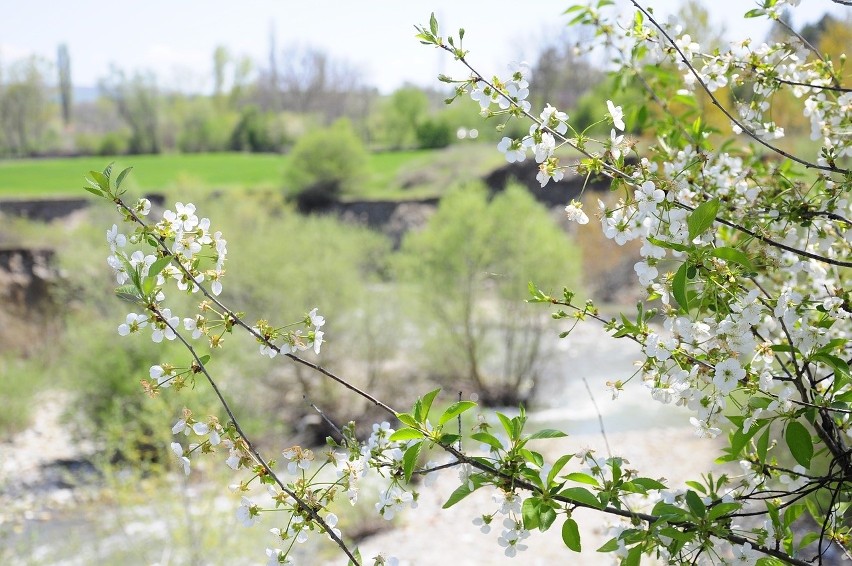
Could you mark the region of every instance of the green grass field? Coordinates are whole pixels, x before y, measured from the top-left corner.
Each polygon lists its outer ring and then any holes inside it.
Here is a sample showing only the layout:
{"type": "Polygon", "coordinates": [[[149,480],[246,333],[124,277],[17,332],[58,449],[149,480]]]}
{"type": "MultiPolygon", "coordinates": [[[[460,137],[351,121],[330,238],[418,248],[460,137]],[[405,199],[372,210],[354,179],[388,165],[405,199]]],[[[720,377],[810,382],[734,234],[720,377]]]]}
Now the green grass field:
{"type": "MultiPolygon", "coordinates": [[[[83,178],[89,170],[101,170],[113,160],[117,169],[130,166],[134,168],[125,185],[132,192],[159,191],[173,189],[229,190],[282,188],[288,156],[266,154],[217,153],[213,154],[185,154],[12,160],[0,160],[0,197],[73,196],[85,196],[83,178]]],[[[489,166],[500,164],[499,154],[488,146],[456,146],[443,150],[420,150],[374,153],[369,155],[368,174],[351,197],[370,198],[388,198],[419,197],[443,192],[449,179],[458,179],[457,165],[468,166],[468,179],[483,174],[489,166]]]]}

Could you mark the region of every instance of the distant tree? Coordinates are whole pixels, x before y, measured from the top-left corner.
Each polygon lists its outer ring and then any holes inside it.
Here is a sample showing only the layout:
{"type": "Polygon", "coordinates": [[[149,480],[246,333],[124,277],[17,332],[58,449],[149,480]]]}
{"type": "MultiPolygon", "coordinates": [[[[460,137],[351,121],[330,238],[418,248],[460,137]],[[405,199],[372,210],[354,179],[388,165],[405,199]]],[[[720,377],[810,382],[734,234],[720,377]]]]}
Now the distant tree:
{"type": "Polygon", "coordinates": [[[258,78],[255,94],[257,105],[268,111],[289,111],[304,114],[311,113],[321,115],[327,124],[343,117],[359,120],[366,115],[366,103],[371,97],[371,91],[362,83],[360,70],[345,61],[332,58],[325,52],[317,48],[292,45],[282,50],[279,59],[270,54],[270,68],[265,69],[258,78]]]}
{"type": "Polygon", "coordinates": [[[130,78],[119,68],[112,65],[109,76],[100,81],[99,87],[103,95],[113,101],[120,116],[131,130],[128,151],[133,154],[158,153],[162,150],[159,129],[160,105],[160,98],[155,76],[151,73],[136,73],[130,78]]]}
{"type": "Polygon", "coordinates": [[[542,46],[532,68],[532,76],[530,92],[534,94],[534,104],[543,107],[548,103],[559,108],[570,109],[574,108],[581,96],[603,80],[604,74],[584,57],[576,53],[575,46],[581,39],[563,33],[553,41],[542,46]]]}
{"type": "MultiPolygon", "coordinates": [[[[825,23],[824,29],[820,35],[818,41],[817,46],[822,55],[830,59],[838,70],[840,70],[841,54],[848,53],[850,46],[852,46],[852,17],[848,16],[845,19],[833,18],[828,14],[822,18],[825,23]]],[[[846,78],[852,76],[852,69],[847,66],[841,71],[846,78]]]]}
{"type": "Polygon", "coordinates": [[[0,128],[3,132],[4,152],[15,156],[34,155],[43,150],[43,145],[51,117],[50,97],[45,79],[45,63],[33,57],[11,66],[6,84],[0,88],[0,128]]]}
{"type": "Polygon", "coordinates": [[[417,341],[426,369],[444,386],[459,387],[460,383],[479,394],[485,405],[510,406],[529,397],[541,370],[545,352],[541,339],[547,328],[547,319],[523,300],[533,276],[548,288],[557,288],[567,276],[577,280],[579,257],[577,250],[543,207],[523,187],[512,185],[491,200],[483,186],[460,187],[442,198],[437,211],[423,230],[406,234],[397,266],[401,280],[412,286],[412,307],[417,308],[427,326],[417,341]]]}
{"type": "Polygon", "coordinates": [[[426,94],[419,88],[412,86],[405,86],[395,91],[381,107],[382,137],[391,149],[398,149],[415,145],[417,141],[417,126],[427,116],[429,109],[429,100],[426,94]]]}
{"type": "Polygon", "coordinates": [[[306,200],[316,199],[316,202],[325,202],[356,186],[365,172],[368,155],[361,140],[356,134],[350,122],[344,118],[327,128],[314,130],[302,136],[295,145],[289,157],[285,180],[289,189],[300,196],[300,205],[306,205],[306,200]]]}
{"type": "Polygon", "coordinates": [[[224,45],[219,45],[214,50],[213,56],[214,70],[214,96],[218,99],[223,95],[226,76],[227,67],[231,59],[228,49],[224,45]]]}
{"type": "Polygon", "coordinates": [[[70,62],[70,56],[66,44],[60,44],[57,51],[57,59],[58,83],[63,121],[66,125],[71,123],[73,102],[72,95],[72,86],[70,62]]]}

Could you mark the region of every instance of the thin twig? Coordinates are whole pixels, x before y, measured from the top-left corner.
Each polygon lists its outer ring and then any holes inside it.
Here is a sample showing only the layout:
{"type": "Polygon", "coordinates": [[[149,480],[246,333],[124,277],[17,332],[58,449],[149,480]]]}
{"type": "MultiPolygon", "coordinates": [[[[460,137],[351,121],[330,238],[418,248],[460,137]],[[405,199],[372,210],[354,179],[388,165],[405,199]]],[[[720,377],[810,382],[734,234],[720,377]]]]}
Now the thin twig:
{"type": "Polygon", "coordinates": [[[596,412],[601,434],[603,438],[606,448],[608,457],[612,457],[611,449],[608,441],[602,416],[591,389],[585,376],[580,376],[588,393],[590,399],[596,412]]]}

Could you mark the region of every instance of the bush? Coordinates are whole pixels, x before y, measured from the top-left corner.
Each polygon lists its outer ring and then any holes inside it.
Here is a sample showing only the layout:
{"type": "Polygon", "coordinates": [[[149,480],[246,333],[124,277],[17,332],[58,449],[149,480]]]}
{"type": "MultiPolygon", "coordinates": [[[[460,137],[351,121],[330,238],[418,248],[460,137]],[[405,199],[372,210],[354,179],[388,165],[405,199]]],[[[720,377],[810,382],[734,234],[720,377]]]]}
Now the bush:
{"type": "Polygon", "coordinates": [[[121,155],[127,153],[129,149],[129,140],[127,134],[120,132],[110,132],[103,135],[98,146],[97,154],[103,156],[121,155]]]}
{"type": "Polygon", "coordinates": [[[553,288],[567,280],[576,283],[580,272],[578,251],[572,247],[566,234],[558,228],[545,209],[522,187],[512,186],[489,202],[485,189],[479,186],[470,186],[450,192],[442,201],[436,213],[422,232],[407,234],[398,265],[400,275],[415,291],[413,299],[423,311],[418,315],[428,322],[423,329],[424,356],[431,372],[447,385],[461,379],[479,394],[485,404],[514,404],[528,396],[535,383],[543,350],[540,339],[545,329],[542,313],[524,302],[531,279],[544,288],[553,288]]]}
{"type": "Polygon", "coordinates": [[[442,120],[437,118],[432,118],[422,121],[416,128],[416,135],[418,146],[422,149],[434,149],[446,147],[452,142],[453,132],[449,124],[442,120]]]}
{"type": "Polygon", "coordinates": [[[325,188],[325,192],[334,197],[355,187],[366,171],[367,151],[348,120],[343,119],[336,122],[327,128],[315,130],[304,135],[296,144],[292,150],[285,178],[289,190],[294,193],[300,193],[312,187],[319,186],[325,188]]]}
{"type": "Polygon", "coordinates": [[[269,115],[263,113],[255,106],[248,106],[243,109],[239,119],[230,136],[229,148],[234,151],[265,152],[275,152],[280,150],[282,146],[282,140],[277,138],[269,128],[269,115]]]}

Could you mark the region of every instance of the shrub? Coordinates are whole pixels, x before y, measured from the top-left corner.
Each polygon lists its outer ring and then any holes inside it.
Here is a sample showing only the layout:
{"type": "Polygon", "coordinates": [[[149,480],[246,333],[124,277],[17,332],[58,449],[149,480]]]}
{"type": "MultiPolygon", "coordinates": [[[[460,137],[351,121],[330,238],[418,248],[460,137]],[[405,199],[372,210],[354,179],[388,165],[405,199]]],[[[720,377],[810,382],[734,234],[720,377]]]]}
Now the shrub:
{"type": "Polygon", "coordinates": [[[527,397],[535,383],[542,347],[540,339],[545,329],[542,313],[524,303],[530,279],[545,288],[552,288],[567,280],[577,281],[580,272],[577,252],[543,207],[520,186],[512,186],[489,202],[486,190],[478,185],[454,190],[443,199],[436,213],[422,232],[406,235],[398,267],[401,278],[415,290],[413,299],[423,311],[419,314],[427,323],[423,330],[424,355],[429,370],[447,384],[462,378],[488,404],[512,404],[527,397]],[[505,348],[506,355],[496,356],[497,348],[505,348]]]}
{"type": "Polygon", "coordinates": [[[311,187],[324,187],[327,193],[335,197],[357,185],[366,170],[367,151],[348,120],[343,119],[336,122],[329,127],[312,131],[301,137],[292,150],[285,179],[289,190],[295,193],[300,193],[311,187]]]}
{"type": "Polygon", "coordinates": [[[448,123],[438,118],[431,118],[423,121],[416,126],[416,135],[418,146],[422,149],[433,149],[446,147],[452,142],[453,132],[448,123]]]}

